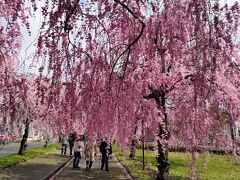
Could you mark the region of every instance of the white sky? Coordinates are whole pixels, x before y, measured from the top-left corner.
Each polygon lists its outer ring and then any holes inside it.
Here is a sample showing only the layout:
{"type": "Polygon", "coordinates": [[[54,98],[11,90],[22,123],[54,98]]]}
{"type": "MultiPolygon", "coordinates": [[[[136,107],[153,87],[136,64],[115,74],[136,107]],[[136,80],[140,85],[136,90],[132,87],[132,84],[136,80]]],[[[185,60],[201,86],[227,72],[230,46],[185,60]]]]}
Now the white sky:
{"type": "Polygon", "coordinates": [[[39,6],[40,6],[36,12],[34,17],[29,19],[30,28],[31,34],[31,36],[29,36],[29,34],[25,27],[21,29],[22,34],[23,38],[22,44],[22,48],[20,52],[20,67],[19,71],[22,73],[32,73],[37,74],[38,70],[38,68],[36,68],[32,67],[32,56],[36,49],[35,45],[34,44],[38,41],[36,41],[39,34],[40,27],[43,20],[43,19],[40,12],[41,12],[41,8],[40,8],[43,1],[42,0],[39,4],[39,6]]]}
{"type": "MultiPolygon", "coordinates": [[[[43,19],[41,16],[40,9],[42,8],[39,8],[36,14],[35,18],[31,18],[30,20],[30,24],[31,36],[30,36],[25,28],[22,28],[23,41],[22,48],[20,54],[20,63],[19,72],[24,73],[29,73],[38,74],[38,70],[39,64],[32,66],[32,56],[36,49],[34,45],[38,36],[41,23],[43,19]]],[[[237,1],[240,3],[240,0],[220,0],[219,2],[222,4],[228,3],[230,5],[237,1]]],[[[40,5],[41,7],[41,5],[43,1],[40,1],[40,5]]]]}

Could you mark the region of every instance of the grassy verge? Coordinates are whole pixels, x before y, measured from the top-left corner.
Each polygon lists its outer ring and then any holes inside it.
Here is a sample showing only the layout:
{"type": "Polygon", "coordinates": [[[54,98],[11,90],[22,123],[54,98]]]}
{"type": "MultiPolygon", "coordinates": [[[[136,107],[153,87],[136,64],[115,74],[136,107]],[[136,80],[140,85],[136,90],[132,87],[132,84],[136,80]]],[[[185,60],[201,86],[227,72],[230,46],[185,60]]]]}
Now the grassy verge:
{"type": "Polygon", "coordinates": [[[136,155],[136,159],[131,159],[127,156],[129,156],[129,150],[122,152],[121,149],[114,145],[113,146],[113,151],[114,153],[121,162],[131,173],[131,175],[138,179],[145,180],[155,179],[154,178],[154,176],[156,172],[156,168],[151,164],[157,163],[153,161],[155,157],[154,153],[149,153],[149,150],[146,154],[145,152],[145,168],[146,168],[143,172],[142,159],[142,155],[140,150],[137,150],[136,155]],[[151,162],[152,161],[154,162],[151,162]]]}
{"type": "Polygon", "coordinates": [[[1,169],[4,168],[14,165],[19,164],[19,163],[35,157],[38,156],[42,155],[50,151],[57,150],[55,149],[59,147],[59,144],[52,144],[45,148],[43,147],[30,149],[25,151],[24,155],[20,155],[14,154],[3,157],[0,158],[0,167],[1,169]]]}
{"type": "MultiPolygon", "coordinates": [[[[224,155],[203,154],[198,156],[197,163],[198,170],[200,178],[206,180],[220,180],[224,179],[229,180],[237,180],[240,176],[240,158],[234,160],[232,156],[224,155]],[[204,162],[206,162],[207,166],[204,166],[204,162]]],[[[145,170],[142,170],[142,151],[137,149],[136,158],[134,161],[128,157],[129,153],[129,150],[127,150],[123,153],[117,146],[113,146],[114,153],[122,163],[131,173],[136,179],[145,180],[149,180],[154,179],[156,172],[156,156],[154,152],[145,150],[145,166],[146,166],[145,170]]],[[[169,155],[169,162],[171,166],[170,169],[170,175],[173,180],[184,180],[189,179],[190,169],[188,165],[191,159],[190,153],[181,153],[171,152],[169,155]]]]}

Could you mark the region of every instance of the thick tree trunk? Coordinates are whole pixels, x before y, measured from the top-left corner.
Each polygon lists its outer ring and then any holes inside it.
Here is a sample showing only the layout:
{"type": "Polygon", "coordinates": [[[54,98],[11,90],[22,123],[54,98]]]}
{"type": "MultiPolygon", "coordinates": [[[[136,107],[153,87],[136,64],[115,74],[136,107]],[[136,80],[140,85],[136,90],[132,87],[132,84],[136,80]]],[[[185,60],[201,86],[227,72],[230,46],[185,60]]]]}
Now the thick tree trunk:
{"type": "Polygon", "coordinates": [[[27,140],[29,132],[29,124],[30,122],[28,118],[27,118],[25,126],[25,129],[23,137],[21,141],[19,150],[18,155],[23,155],[23,154],[27,147],[27,140]]]}
{"type": "MultiPolygon", "coordinates": [[[[166,143],[161,143],[159,139],[158,141],[158,154],[156,158],[157,158],[157,173],[156,180],[164,180],[168,179],[169,172],[170,166],[170,164],[168,162],[168,144],[166,143]]],[[[164,139],[160,137],[162,137],[166,134],[162,133],[164,132],[162,125],[159,125],[160,132],[159,135],[160,139],[164,139]]]]}
{"type": "Polygon", "coordinates": [[[168,120],[166,108],[166,97],[167,93],[166,89],[162,86],[159,90],[155,90],[149,86],[151,93],[146,96],[144,96],[144,98],[149,99],[153,99],[155,100],[158,107],[160,109],[164,116],[163,122],[158,124],[159,128],[158,138],[159,138],[157,142],[158,146],[158,153],[156,158],[157,160],[157,171],[156,180],[165,180],[169,179],[169,173],[170,165],[168,162],[168,153],[169,149],[168,144],[168,140],[170,136],[170,134],[168,130],[168,120]]]}
{"type": "Polygon", "coordinates": [[[156,180],[164,180],[168,179],[169,173],[170,165],[168,162],[168,153],[169,149],[168,148],[168,144],[167,140],[169,139],[168,125],[166,107],[166,101],[165,97],[166,95],[164,91],[162,91],[160,97],[157,99],[155,99],[158,105],[158,106],[162,111],[164,115],[163,123],[161,125],[159,122],[159,135],[158,133],[159,140],[157,141],[158,145],[158,154],[156,158],[157,160],[157,171],[156,180]]]}

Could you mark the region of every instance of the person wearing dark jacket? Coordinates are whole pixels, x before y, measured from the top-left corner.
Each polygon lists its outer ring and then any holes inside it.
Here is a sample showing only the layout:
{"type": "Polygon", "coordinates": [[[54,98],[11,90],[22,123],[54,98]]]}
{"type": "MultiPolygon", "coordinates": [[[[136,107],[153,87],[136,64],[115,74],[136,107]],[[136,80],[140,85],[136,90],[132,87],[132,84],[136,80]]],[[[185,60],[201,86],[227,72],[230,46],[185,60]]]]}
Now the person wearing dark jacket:
{"type": "Polygon", "coordinates": [[[109,155],[112,154],[111,144],[107,142],[105,138],[103,139],[102,140],[99,147],[100,149],[101,154],[102,154],[101,169],[102,171],[104,167],[105,165],[105,170],[108,171],[109,171],[108,164],[109,155]]]}
{"type": "Polygon", "coordinates": [[[70,157],[72,155],[72,151],[76,137],[76,133],[74,132],[70,134],[68,138],[69,145],[70,151],[70,157]]]}

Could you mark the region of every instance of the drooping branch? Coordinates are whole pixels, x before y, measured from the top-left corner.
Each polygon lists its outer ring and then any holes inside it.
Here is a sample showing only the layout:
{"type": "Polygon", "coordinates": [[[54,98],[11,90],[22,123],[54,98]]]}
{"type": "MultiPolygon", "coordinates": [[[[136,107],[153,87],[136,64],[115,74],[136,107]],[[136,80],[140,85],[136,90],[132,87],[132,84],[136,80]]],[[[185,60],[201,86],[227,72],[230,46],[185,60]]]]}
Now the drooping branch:
{"type": "Polygon", "coordinates": [[[229,67],[236,69],[236,70],[240,71],[240,67],[239,69],[240,65],[235,62],[230,62],[229,65],[229,67]]]}
{"type": "Polygon", "coordinates": [[[71,17],[74,13],[75,9],[76,9],[78,4],[79,4],[80,0],[77,0],[76,4],[72,7],[69,14],[67,14],[66,19],[64,25],[64,31],[67,32],[68,32],[74,28],[68,24],[71,17]]]}
{"type": "Polygon", "coordinates": [[[151,92],[150,94],[143,96],[143,98],[148,99],[153,99],[161,97],[164,94],[162,93],[167,93],[175,89],[176,85],[180,82],[184,80],[188,80],[188,79],[192,81],[194,81],[194,75],[190,74],[185,76],[183,77],[185,78],[182,78],[176,81],[170,88],[164,90],[158,89],[160,90],[157,90],[153,88],[149,85],[148,84],[148,88],[151,92]]]}
{"type": "Polygon", "coordinates": [[[212,80],[208,79],[207,79],[210,83],[214,84],[218,89],[226,95],[229,96],[229,94],[220,86],[212,80]]]}
{"type": "Polygon", "coordinates": [[[194,81],[195,79],[193,74],[189,74],[189,75],[184,76],[184,78],[182,78],[177,81],[173,84],[172,84],[170,88],[166,90],[167,93],[175,89],[176,85],[180,82],[184,80],[187,80],[194,81]]]}
{"type": "MultiPolygon", "coordinates": [[[[122,2],[118,0],[113,0],[117,3],[118,3],[125,9],[136,19],[138,19],[141,25],[142,26],[139,34],[138,35],[127,47],[117,58],[114,63],[110,74],[110,79],[109,83],[111,81],[112,75],[115,67],[118,61],[126,52],[130,52],[131,48],[141,37],[144,31],[145,25],[145,24],[140,18],[136,16],[132,10],[125,4],[122,2]]],[[[125,63],[124,74],[125,72],[126,71],[129,60],[129,55],[128,53],[127,59],[125,63]]]]}
{"type": "Polygon", "coordinates": [[[118,3],[130,13],[134,18],[139,19],[129,7],[119,0],[113,0],[117,3],[118,3]]]}

